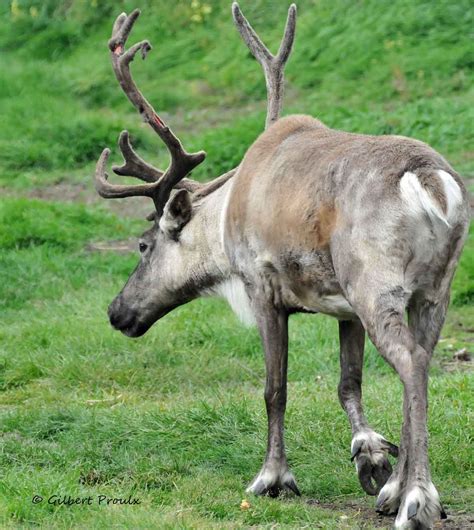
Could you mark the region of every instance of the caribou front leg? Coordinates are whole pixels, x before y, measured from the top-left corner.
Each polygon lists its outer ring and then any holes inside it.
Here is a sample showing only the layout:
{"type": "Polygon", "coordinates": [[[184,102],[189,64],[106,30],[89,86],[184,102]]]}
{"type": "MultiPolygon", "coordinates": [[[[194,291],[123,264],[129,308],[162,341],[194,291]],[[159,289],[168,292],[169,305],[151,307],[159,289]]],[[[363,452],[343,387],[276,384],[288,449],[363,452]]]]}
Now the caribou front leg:
{"type": "Polygon", "coordinates": [[[288,315],[286,311],[277,308],[271,303],[265,303],[258,307],[256,316],[265,354],[266,374],[265,399],[268,421],[268,433],[267,454],[262,468],[246,491],[259,495],[267,494],[273,497],[277,496],[282,490],[289,489],[299,496],[300,494],[292,473],[288,467],[284,444],[284,416],[286,407],[287,391],[288,328],[288,315]]]}

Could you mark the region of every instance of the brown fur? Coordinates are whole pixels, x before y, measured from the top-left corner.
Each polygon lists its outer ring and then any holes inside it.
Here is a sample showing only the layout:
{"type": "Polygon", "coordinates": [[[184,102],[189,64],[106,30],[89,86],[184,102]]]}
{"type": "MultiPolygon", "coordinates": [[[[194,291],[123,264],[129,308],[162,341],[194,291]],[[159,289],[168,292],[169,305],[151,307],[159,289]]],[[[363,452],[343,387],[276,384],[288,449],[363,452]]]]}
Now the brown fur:
{"type": "Polygon", "coordinates": [[[318,211],[316,215],[316,221],[314,227],[315,239],[319,247],[324,247],[329,244],[332,234],[336,226],[338,218],[337,215],[337,210],[334,206],[323,204],[318,211]]]}
{"type": "Polygon", "coordinates": [[[422,142],[398,136],[373,136],[348,133],[330,129],[319,121],[308,116],[297,115],[281,119],[260,136],[247,153],[235,177],[227,214],[229,235],[239,240],[247,240],[250,234],[257,234],[265,248],[304,248],[309,251],[329,245],[335,228],[346,218],[352,218],[352,208],[358,207],[362,216],[367,206],[367,186],[371,186],[370,199],[373,205],[382,204],[391,196],[395,205],[399,199],[399,181],[406,171],[415,171],[423,185],[446,212],[446,200],[441,180],[433,170],[442,169],[452,174],[463,190],[461,180],[441,156],[422,142]],[[368,183],[371,171],[374,182],[368,183]]]}

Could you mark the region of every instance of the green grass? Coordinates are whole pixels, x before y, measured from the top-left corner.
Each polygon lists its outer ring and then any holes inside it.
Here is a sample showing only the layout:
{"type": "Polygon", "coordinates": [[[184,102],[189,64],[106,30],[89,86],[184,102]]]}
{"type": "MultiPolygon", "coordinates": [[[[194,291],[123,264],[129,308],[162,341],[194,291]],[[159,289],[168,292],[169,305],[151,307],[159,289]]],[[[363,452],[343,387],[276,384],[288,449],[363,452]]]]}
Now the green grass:
{"type": "MultiPolygon", "coordinates": [[[[326,317],[299,315],[291,318],[287,443],[289,460],[304,496],[300,499],[249,498],[243,490],[263,462],[267,426],[263,402],[264,366],[257,331],[242,327],[221,300],[198,300],[169,314],[138,341],[128,339],[110,329],[105,310],[137,262],[136,255],[91,251],[90,242],[123,239],[140,233],[146,222],[115,215],[104,205],[75,203],[58,194],[53,202],[32,197],[56,184],[89,187],[95,159],[105,145],[114,146],[120,129],[129,128],[136,146],[147,158],[163,165],[166,158],[155,137],[143,127],[114,82],[105,46],[113,17],[137,2],[33,0],[0,3],[0,115],[0,381],[0,527],[5,528],[275,528],[371,528],[380,524],[371,515],[374,500],[363,495],[349,458],[350,428],[337,399],[338,365],[337,322],[326,317]],[[59,506],[31,503],[33,495],[137,497],[139,506],[59,506]],[[252,504],[247,511],[239,507],[244,497],[252,504]]],[[[407,134],[431,143],[466,177],[474,175],[472,152],[472,7],[468,1],[300,1],[296,47],[289,63],[286,112],[309,112],[334,127],[363,132],[407,134]]],[[[265,93],[261,73],[232,27],[229,2],[176,2],[172,10],[167,2],[138,1],[144,13],[134,32],[134,40],[148,37],[156,47],[144,65],[138,60],[133,68],[144,91],[190,149],[207,149],[209,158],[196,176],[207,179],[235,165],[263,126],[265,93]]],[[[452,362],[453,352],[464,347],[472,350],[474,271],[474,245],[471,236],[457,271],[449,316],[433,361],[430,384],[430,454],[433,476],[448,513],[469,512],[474,504],[472,445],[472,411],[473,377],[468,365],[452,362]]],[[[364,376],[364,399],[368,417],[375,429],[397,443],[401,420],[401,384],[368,342],[364,376]]],[[[241,1],[241,7],[272,49],[277,46],[286,10],[285,2],[241,1]]]]}
{"type": "MultiPolygon", "coordinates": [[[[419,0],[312,1],[302,0],[298,5],[298,37],[287,70],[288,85],[286,111],[313,113],[331,126],[358,132],[407,134],[428,142],[449,158],[459,171],[472,173],[473,109],[471,34],[473,10],[469,0],[426,2],[419,0]]],[[[0,68],[6,74],[0,86],[0,112],[3,118],[0,133],[0,184],[26,187],[41,170],[40,182],[55,182],[59,169],[66,173],[91,164],[105,145],[113,146],[121,128],[129,128],[136,143],[148,156],[154,157],[158,142],[151,132],[144,129],[118,87],[111,71],[106,43],[113,18],[122,9],[128,11],[137,4],[134,0],[116,2],[16,0],[14,10],[9,2],[0,3],[0,68]]],[[[262,129],[265,89],[260,68],[242,43],[230,17],[230,2],[197,2],[201,7],[193,8],[191,0],[177,1],[171,11],[164,2],[139,1],[144,14],[134,30],[133,41],[148,37],[155,46],[146,63],[137,60],[133,67],[137,80],[158,111],[168,118],[187,145],[208,150],[209,158],[199,171],[200,178],[212,177],[235,164],[262,129]],[[193,20],[205,3],[212,10],[199,23],[193,20]]],[[[286,3],[261,0],[241,5],[272,50],[278,45],[286,10],[286,3]]]]}

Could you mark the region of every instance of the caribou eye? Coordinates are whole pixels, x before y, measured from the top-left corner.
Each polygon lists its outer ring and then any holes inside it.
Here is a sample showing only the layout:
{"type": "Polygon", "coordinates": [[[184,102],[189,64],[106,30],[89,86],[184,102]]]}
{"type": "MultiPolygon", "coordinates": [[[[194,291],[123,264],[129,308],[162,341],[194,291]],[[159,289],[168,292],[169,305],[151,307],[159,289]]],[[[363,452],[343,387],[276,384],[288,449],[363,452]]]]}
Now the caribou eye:
{"type": "Polygon", "coordinates": [[[144,253],[148,247],[149,246],[145,243],[141,242],[140,244],[139,242],[139,251],[142,253],[144,253]]]}

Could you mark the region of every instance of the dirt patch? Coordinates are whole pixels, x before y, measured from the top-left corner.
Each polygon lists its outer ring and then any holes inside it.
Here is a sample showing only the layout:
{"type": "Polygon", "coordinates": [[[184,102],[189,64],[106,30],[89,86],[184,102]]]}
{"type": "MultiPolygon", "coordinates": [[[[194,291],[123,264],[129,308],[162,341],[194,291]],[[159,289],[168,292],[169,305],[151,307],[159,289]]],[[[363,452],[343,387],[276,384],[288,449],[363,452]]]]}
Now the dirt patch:
{"type": "Polygon", "coordinates": [[[125,199],[104,200],[97,194],[92,185],[86,184],[61,182],[52,185],[33,189],[28,191],[24,196],[37,199],[56,202],[73,202],[87,204],[100,204],[118,215],[133,218],[140,218],[145,219],[148,214],[153,210],[153,204],[147,197],[132,197],[125,199]]]}
{"type": "MultiPolygon", "coordinates": [[[[347,499],[335,502],[326,502],[313,499],[309,499],[306,503],[325,510],[343,512],[340,519],[340,528],[352,529],[356,523],[358,529],[389,529],[393,528],[395,516],[386,516],[378,514],[374,509],[372,505],[372,500],[360,499],[362,500],[347,499]]],[[[433,528],[439,530],[471,530],[474,526],[474,513],[467,513],[464,511],[457,512],[448,510],[448,519],[436,521],[433,528]]]]}
{"type": "Polygon", "coordinates": [[[313,499],[308,499],[307,504],[332,512],[336,511],[344,513],[340,517],[340,528],[354,528],[355,523],[359,529],[370,529],[374,528],[381,529],[388,529],[393,527],[394,517],[380,515],[375,511],[373,507],[369,507],[368,501],[361,500],[359,501],[346,499],[342,501],[332,502],[326,502],[313,499]]]}
{"type": "Polygon", "coordinates": [[[99,204],[118,215],[133,218],[145,218],[153,209],[153,205],[151,201],[145,197],[132,197],[125,199],[103,200],[96,192],[93,186],[80,183],[74,183],[61,182],[53,184],[31,189],[25,192],[21,192],[6,188],[0,186],[0,196],[5,197],[23,197],[54,202],[92,204],[99,204]]]}
{"type": "MultiPolygon", "coordinates": [[[[436,364],[443,370],[447,372],[462,371],[472,371],[474,368],[474,355],[472,351],[472,347],[463,347],[459,349],[454,349],[454,339],[441,338],[438,344],[444,346],[444,351],[439,351],[440,355],[435,360],[436,364]]],[[[473,343],[473,338],[471,337],[463,337],[460,343],[473,343]]],[[[472,329],[459,326],[454,326],[463,331],[472,333],[472,329]]]]}
{"type": "Polygon", "coordinates": [[[48,186],[39,188],[35,188],[27,192],[26,195],[31,198],[35,198],[50,201],[73,202],[86,202],[84,203],[92,202],[92,198],[90,192],[89,187],[84,184],[74,184],[65,182],[61,182],[48,186]]]}
{"type": "Polygon", "coordinates": [[[466,361],[462,361],[455,359],[451,360],[441,361],[441,366],[446,372],[465,371],[469,371],[467,372],[473,371],[474,367],[474,361],[470,360],[466,361]]]}
{"type": "Polygon", "coordinates": [[[126,253],[135,252],[137,249],[137,238],[130,238],[125,240],[99,241],[88,243],[85,248],[87,251],[94,252],[108,252],[110,251],[120,253],[126,253]]]}

